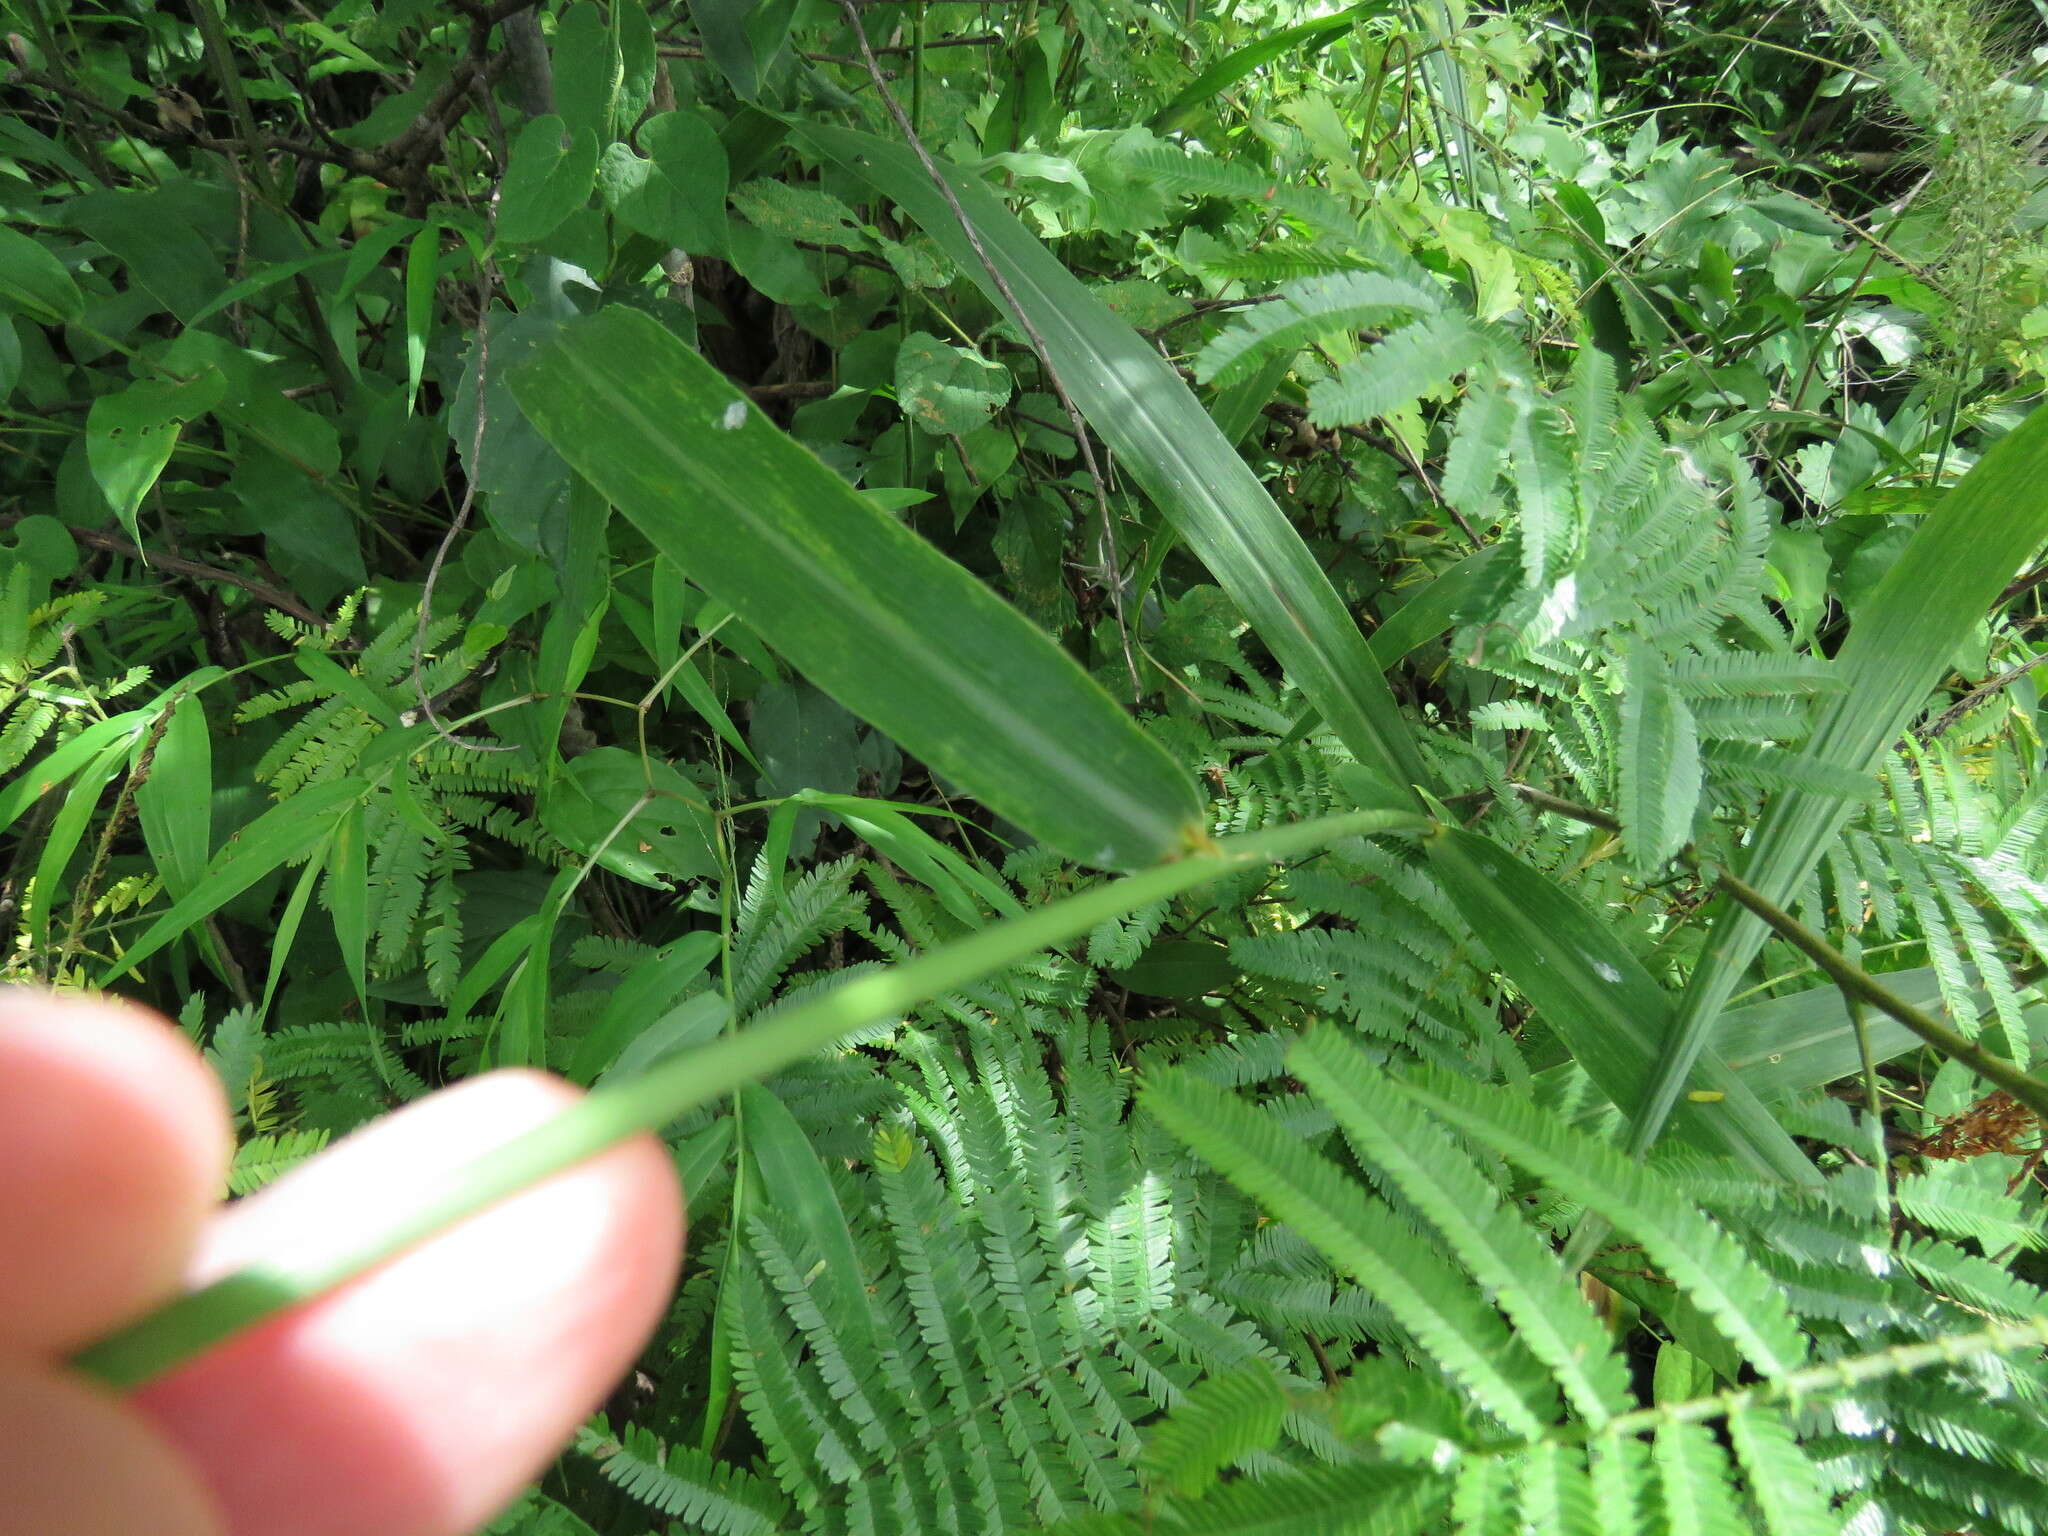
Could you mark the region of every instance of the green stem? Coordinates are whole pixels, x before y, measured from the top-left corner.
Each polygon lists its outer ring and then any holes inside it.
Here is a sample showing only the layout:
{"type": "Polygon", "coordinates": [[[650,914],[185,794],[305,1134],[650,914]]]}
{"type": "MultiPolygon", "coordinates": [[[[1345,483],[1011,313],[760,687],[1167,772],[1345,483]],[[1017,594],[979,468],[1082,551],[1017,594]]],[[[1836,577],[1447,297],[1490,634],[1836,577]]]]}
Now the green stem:
{"type": "Polygon", "coordinates": [[[75,1368],[119,1390],[136,1388],[250,1326],[325,1293],[447,1227],[640,1131],[657,1131],[688,1111],[798,1061],[867,1024],[890,1017],[1123,914],[1244,867],[1300,855],[1339,839],[1373,833],[1426,831],[1424,818],[1404,812],[1359,812],[1230,839],[1208,852],[1146,870],[1023,914],[883,972],[858,977],[807,1003],[774,1011],[750,1028],[617,1083],[606,1083],[551,1120],[429,1187],[396,1190],[372,1223],[257,1264],[177,1299],[84,1349],[71,1360],[75,1368]]]}

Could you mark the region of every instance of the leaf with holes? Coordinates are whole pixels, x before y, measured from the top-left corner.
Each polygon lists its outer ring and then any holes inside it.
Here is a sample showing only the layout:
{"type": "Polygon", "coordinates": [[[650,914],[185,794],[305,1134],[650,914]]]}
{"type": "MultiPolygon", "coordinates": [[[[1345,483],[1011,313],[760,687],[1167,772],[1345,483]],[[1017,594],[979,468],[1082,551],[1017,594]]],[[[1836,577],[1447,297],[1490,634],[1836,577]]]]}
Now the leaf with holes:
{"type": "Polygon", "coordinates": [[[699,878],[718,870],[709,811],[703,792],[669,764],[619,748],[603,747],[571,759],[565,776],[548,785],[541,794],[538,811],[544,826],[565,845],[619,875],[647,886],[666,888],[672,879],[699,878]]]}
{"type": "Polygon", "coordinates": [[[189,381],[144,380],[94,401],[88,414],[86,436],[87,458],[93,477],[132,538],[139,539],[136,520],[138,508],[169,462],[184,424],[222,402],[227,382],[221,373],[208,369],[189,381]]]}

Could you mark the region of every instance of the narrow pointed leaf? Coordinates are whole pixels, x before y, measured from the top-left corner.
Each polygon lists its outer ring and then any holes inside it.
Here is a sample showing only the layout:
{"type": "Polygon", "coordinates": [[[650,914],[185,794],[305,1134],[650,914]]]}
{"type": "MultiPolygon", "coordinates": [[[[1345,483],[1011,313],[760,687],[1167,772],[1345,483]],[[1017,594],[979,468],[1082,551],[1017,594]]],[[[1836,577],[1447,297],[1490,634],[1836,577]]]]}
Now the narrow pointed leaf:
{"type": "MultiPolygon", "coordinates": [[[[1613,934],[1564,889],[1486,838],[1457,828],[1445,828],[1425,841],[1433,871],[1495,960],[1612,1102],[1624,1108],[1637,1102],[1657,1067],[1659,1047],[1673,1011],[1673,1000],[1613,934]]],[[[1724,1096],[1717,1102],[1682,1106],[1678,1123],[1686,1140],[1708,1150],[1735,1156],[1763,1171],[1795,1183],[1813,1183],[1819,1178],[1811,1163],[1746,1085],[1715,1056],[1699,1063],[1699,1084],[1724,1096]]]]}
{"type": "MultiPolygon", "coordinates": [[[[1403,787],[1430,782],[1418,748],[1359,630],[1320,565],[1259,480],[1165,359],[1060,264],[977,178],[955,167],[942,167],[979,240],[1050,351],[1049,361],[1096,432],[1225,590],[1310,702],[1357,759],[1403,787]]],[[[911,151],[876,136],[796,122],[792,133],[901,205],[994,302],[1004,302],[946,201],[911,151]]]]}
{"type": "MultiPolygon", "coordinates": [[[[1863,602],[1833,665],[1842,690],[1827,702],[1803,755],[1853,773],[1870,773],[1921,708],[1955,651],[1995,603],[2003,587],[2048,537],[2048,410],[2036,409],[2014,430],[1996,442],[1926,518],[1874,594],[1863,602]]],[[[1639,1104],[1623,1104],[1632,1115],[1631,1147],[1640,1152],[1651,1144],[1673,1110],[1722,1010],[1768,935],[1763,921],[1723,898],[1714,905],[1712,930],[1664,1043],[1657,1071],[1639,1104]]],[[[1742,878],[1771,902],[1786,905],[1859,805],[1851,799],[1794,789],[1774,797],[1752,839],[1742,878]]]]}
{"type": "Polygon", "coordinates": [[[359,801],[368,787],[363,779],[345,778],[308,788],[265,812],[227,842],[195,887],[159,917],[97,981],[104,988],[273,870],[307,854],[326,839],[348,807],[359,801]]]}
{"type": "Polygon", "coordinates": [[[513,370],[513,388],[523,410],[555,447],[657,547],[827,692],[949,779],[1044,841],[1083,862],[1120,869],[1149,864],[1178,851],[1201,822],[1194,782],[1051,639],[764,418],[718,371],[651,318],[621,307],[583,322],[513,370]]]}

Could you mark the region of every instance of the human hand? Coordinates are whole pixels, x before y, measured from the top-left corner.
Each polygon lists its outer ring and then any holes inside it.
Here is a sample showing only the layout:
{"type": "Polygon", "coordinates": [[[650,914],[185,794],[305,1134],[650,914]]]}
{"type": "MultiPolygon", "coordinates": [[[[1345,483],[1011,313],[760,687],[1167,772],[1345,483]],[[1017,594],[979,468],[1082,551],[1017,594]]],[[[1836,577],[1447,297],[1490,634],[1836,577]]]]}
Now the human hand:
{"type": "Polygon", "coordinates": [[[626,1369],[665,1308],[681,1255],[682,1209],[671,1161],[654,1137],[637,1137],[466,1220],[328,1295],[266,1322],[122,1399],[62,1368],[64,1355],[189,1285],[204,1283],[376,1206],[389,1192],[448,1172],[561,1110],[576,1090],[535,1072],[495,1072],[433,1095],[365,1129],[245,1201],[218,1205],[232,1145],[222,1095],[210,1069],[182,1036],[152,1015],[116,1003],[0,988],[0,1534],[31,1536],[457,1536],[487,1521],[551,1458],[626,1369]]]}

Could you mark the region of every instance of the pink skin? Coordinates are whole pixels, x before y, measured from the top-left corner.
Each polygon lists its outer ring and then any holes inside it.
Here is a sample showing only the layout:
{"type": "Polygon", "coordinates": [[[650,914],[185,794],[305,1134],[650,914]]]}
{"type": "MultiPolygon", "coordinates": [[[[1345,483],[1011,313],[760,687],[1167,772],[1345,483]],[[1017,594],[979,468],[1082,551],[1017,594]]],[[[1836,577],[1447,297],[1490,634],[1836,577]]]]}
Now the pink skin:
{"type": "Polygon", "coordinates": [[[217,1206],[230,1143],[218,1085],[183,1036],[151,1015],[116,1004],[0,989],[0,1536],[371,1536],[460,1536],[484,1522],[543,1468],[629,1365],[666,1307],[680,1259],[684,1223],[672,1164],[655,1139],[641,1136],[462,1223],[332,1294],[228,1342],[124,1401],[60,1369],[62,1354],[169,1295],[323,1231],[514,1136],[573,1100],[576,1089],[535,1072],[491,1073],[406,1107],[230,1209],[217,1206]]]}

